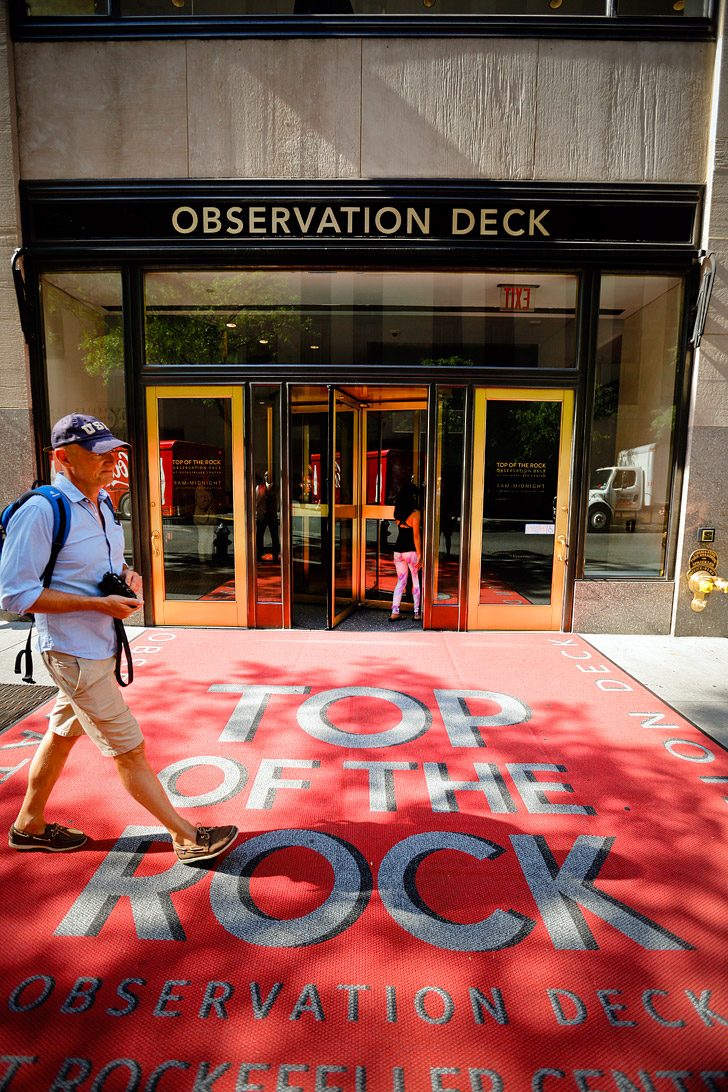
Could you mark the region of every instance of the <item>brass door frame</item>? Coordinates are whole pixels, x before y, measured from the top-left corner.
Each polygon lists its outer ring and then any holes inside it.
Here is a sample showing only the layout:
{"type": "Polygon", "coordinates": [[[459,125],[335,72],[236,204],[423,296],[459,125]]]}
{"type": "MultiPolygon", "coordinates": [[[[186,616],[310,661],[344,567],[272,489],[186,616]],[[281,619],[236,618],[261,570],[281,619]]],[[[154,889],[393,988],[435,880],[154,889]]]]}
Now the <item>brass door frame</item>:
{"type": "Polygon", "coordinates": [[[149,522],[151,542],[153,621],[158,625],[247,627],[247,559],[245,525],[245,486],[243,392],[242,386],[225,385],[205,386],[175,386],[150,386],[146,392],[149,505],[149,522]],[[164,543],[159,447],[159,400],[173,398],[229,398],[231,402],[233,510],[234,514],[233,539],[236,599],[231,602],[205,602],[190,600],[165,600],[164,543]]]}
{"type": "Polygon", "coordinates": [[[574,392],[569,390],[499,388],[476,388],[475,394],[471,496],[471,512],[468,593],[468,630],[560,630],[562,626],[568,552],[568,505],[574,409],[574,392]],[[483,604],[479,602],[480,592],[485,456],[485,427],[488,401],[548,401],[561,403],[561,413],[553,559],[550,603],[545,605],[521,605],[483,604]]]}
{"type": "MultiPolygon", "coordinates": [[[[422,581],[422,609],[423,629],[464,630],[467,608],[467,585],[469,537],[465,532],[461,535],[458,565],[458,593],[456,606],[443,605],[437,598],[440,559],[439,550],[442,491],[441,493],[443,450],[442,421],[440,411],[440,390],[452,389],[446,384],[431,384],[428,391],[427,468],[427,480],[428,484],[425,510],[423,514],[424,526],[430,528],[430,532],[423,536],[423,570],[427,575],[427,581],[422,581]]],[[[469,526],[469,460],[467,455],[470,432],[469,417],[469,387],[461,386],[464,397],[464,430],[461,454],[463,458],[463,475],[459,498],[459,523],[462,528],[469,526]]]]}
{"type": "Polygon", "coordinates": [[[288,495],[288,462],[284,456],[288,443],[287,389],[285,384],[269,384],[252,381],[246,387],[248,394],[245,407],[244,434],[247,440],[245,447],[246,471],[246,522],[247,528],[246,541],[247,553],[250,560],[247,573],[248,623],[249,628],[290,628],[290,594],[289,590],[290,554],[290,523],[288,507],[284,500],[288,495]],[[254,408],[259,396],[259,388],[277,388],[277,406],[272,405],[267,408],[266,435],[266,464],[269,469],[279,462],[279,561],[281,569],[281,603],[258,599],[259,586],[258,581],[260,563],[257,557],[257,508],[255,456],[256,428],[254,421],[254,408]],[[279,443],[275,446],[273,423],[277,409],[279,416],[279,443]]]}
{"type": "MultiPolygon", "coordinates": [[[[288,534],[290,542],[290,529],[295,518],[300,518],[305,525],[310,518],[320,519],[325,526],[329,514],[328,495],[328,482],[321,487],[321,499],[319,503],[308,501],[294,501],[290,495],[291,483],[289,477],[289,505],[290,517],[288,525],[288,534]]],[[[287,410],[289,418],[310,413],[329,413],[328,402],[297,403],[292,400],[292,390],[305,384],[290,384],[287,389],[287,410]]],[[[289,586],[289,624],[292,619],[293,609],[293,580],[291,575],[289,586]]],[[[286,449],[289,461],[291,457],[291,431],[289,426],[288,443],[286,449]]],[[[305,602],[309,601],[309,597],[301,596],[300,601],[305,602]]],[[[326,607],[328,619],[328,601],[326,607]]],[[[321,387],[320,383],[314,386],[321,387]]],[[[290,463],[288,472],[290,475],[290,463]]],[[[292,557],[290,562],[292,566],[292,557]]]]}
{"type": "MultiPolygon", "coordinates": [[[[326,616],[328,628],[333,628],[361,605],[389,610],[392,603],[382,600],[366,599],[366,576],[365,519],[393,519],[394,505],[366,504],[367,446],[367,413],[385,410],[413,410],[427,413],[428,404],[425,398],[378,403],[361,402],[340,387],[330,385],[328,405],[318,402],[298,406],[290,401],[290,414],[304,414],[308,412],[328,412],[328,480],[323,484],[321,504],[315,506],[316,515],[326,522],[325,536],[328,547],[328,567],[326,616]],[[335,479],[337,415],[343,410],[353,413],[354,435],[354,472],[352,504],[337,504],[335,479]],[[352,520],[352,570],[351,574],[352,598],[343,609],[336,611],[335,565],[336,561],[336,519],[352,520]]],[[[292,504],[292,515],[305,516],[312,505],[292,504]]]]}
{"type": "Polygon", "coordinates": [[[361,554],[361,511],[360,472],[362,436],[360,403],[332,385],[329,389],[329,460],[328,464],[329,536],[329,554],[330,564],[328,589],[327,620],[328,628],[332,629],[357,609],[360,602],[360,582],[361,566],[358,562],[361,554]],[[344,505],[336,502],[336,479],[337,414],[341,412],[340,407],[353,414],[353,503],[344,505]],[[336,613],[336,517],[352,521],[352,541],[351,576],[352,592],[351,601],[340,611],[336,613]]]}
{"type": "MultiPolygon", "coordinates": [[[[360,457],[359,461],[360,495],[362,499],[360,513],[360,543],[366,543],[364,528],[366,519],[383,520],[394,520],[394,505],[366,504],[367,464],[367,423],[368,413],[395,410],[406,410],[421,411],[428,415],[428,401],[424,398],[394,402],[365,404],[362,408],[362,417],[360,425],[360,457]]],[[[381,609],[391,609],[391,603],[381,600],[366,598],[366,547],[360,549],[360,573],[361,605],[381,609]]],[[[424,576],[425,546],[423,529],[423,564],[419,574],[424,606],[425,585],[424,576]]],[[[428,436],[426,431],[424,445],[425,457],[428,453],[428,436]]],[[[406,611],[410,608],[405,604],[400,608],[406,611]]]]}

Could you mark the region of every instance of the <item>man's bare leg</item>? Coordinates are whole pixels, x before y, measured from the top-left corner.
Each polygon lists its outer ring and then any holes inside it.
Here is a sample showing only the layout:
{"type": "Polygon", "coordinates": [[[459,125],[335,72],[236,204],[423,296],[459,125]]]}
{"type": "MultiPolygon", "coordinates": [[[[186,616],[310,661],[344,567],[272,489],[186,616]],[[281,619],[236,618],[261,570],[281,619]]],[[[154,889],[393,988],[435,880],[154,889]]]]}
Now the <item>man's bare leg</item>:
{"type": "Polygon", "coordinates": [[[52,791],[64,768],[71,750],[79,736],[64,737],[47,730],[30,764],[28,786],[24,800],[14,826],[20,831],[32,834],[43,834],[46,828],[45,809],[52,791]]]}
{"type": "Polygon", "coordinates": [[[116,768],[122,784],[126,791],[165,827],[178,845],[196,845],[197,829],[175,811],[169,800],[157,776],[150,766],[145,753],[145,744],[142,743],[130,751],[115,757],[116,768]]]}

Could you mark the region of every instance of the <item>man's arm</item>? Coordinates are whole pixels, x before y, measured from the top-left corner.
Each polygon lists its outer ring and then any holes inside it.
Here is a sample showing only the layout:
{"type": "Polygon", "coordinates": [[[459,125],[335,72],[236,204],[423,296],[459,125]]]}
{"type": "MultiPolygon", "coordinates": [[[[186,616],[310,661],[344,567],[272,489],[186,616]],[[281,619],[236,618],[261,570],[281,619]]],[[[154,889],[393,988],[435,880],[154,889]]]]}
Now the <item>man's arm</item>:
{"type": "Polygon", "coordinates": [[[82,611],[94,611],[124,620],[142,605],[142,601],[117,595],[103,596],[88,596],[60,591],[49,588],[43,590],[36,601],[26,609],[26,613],[58,614],[82,611]]]}
{"type": "Polygon", "coordinates": [[[53,513],[47,501],[40,497],[30,499],[15,513],[10,522],[7,537],[3,547],[0,568],[0,583],[2,592],[0,603],[4,609],[21,615],[31,611],[33,604],[44,589],[41,576],[49,560],[53,536],[53,513]]]}
{"type": "MultiPolygon", "coordinates": [[[[22,506],[11,520],[10,533],[3,547],[0,580],[2,587],[1,605],[5,609],[19,614],[32,613],[55,614],[83,611],[93,611],[124,619],[141,605],[141,601],[119,596],[94,596],[43,588],[41,576],[50,556],[53,528],[53,512],[45,500],[34,498],[22,506]]],[[[130,569],[125,568],[122,575],[136,595],[141,587],[141,578],[130,569]]]]}

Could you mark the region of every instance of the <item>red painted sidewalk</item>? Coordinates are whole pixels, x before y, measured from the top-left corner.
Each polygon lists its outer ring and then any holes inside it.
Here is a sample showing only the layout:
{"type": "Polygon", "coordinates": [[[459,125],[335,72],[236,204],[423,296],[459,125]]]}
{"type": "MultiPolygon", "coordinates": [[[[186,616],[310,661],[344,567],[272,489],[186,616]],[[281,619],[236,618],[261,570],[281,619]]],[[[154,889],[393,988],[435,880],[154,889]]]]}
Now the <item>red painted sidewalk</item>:
{"type": "MultiPolygon", "coordinates": [[[[334,633],[152,630],[132,642],[138,669],[127,699],[144,727],[150,759],[176,804],[196,823],[236,822],[242,833],[230,852],[207,868],[177,864],[167,837],[120,789],[112,767],[86,739],[77,744],[52,803],[52,817],[86,829],[91,839],[81,852],[55,856],[1,852],[3,947],[0,1089],[63,1092],[283,1092],[728,1092],[728,753],[577,636],[546,634],[334,633]]],[[[6,830],[15,816],[47,706],[2,736],[0,803],[6,830]]]]}

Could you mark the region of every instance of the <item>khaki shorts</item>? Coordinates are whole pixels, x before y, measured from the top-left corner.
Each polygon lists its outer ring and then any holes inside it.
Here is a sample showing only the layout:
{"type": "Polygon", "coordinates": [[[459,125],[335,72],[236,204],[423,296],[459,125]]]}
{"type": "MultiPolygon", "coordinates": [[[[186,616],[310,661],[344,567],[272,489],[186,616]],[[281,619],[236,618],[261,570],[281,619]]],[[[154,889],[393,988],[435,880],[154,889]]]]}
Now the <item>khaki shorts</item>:
{"type": "Polygon", "coordinates": [[[84,659],[52,650],[41,655],[51,677],[60,691],[50,718],[50,729],[54,734],[65,737],[74,737],[86,733],[106,757],[114,757],[128,752],[143,742],[143,736],[138,724],[123,700],[115,676],[115,657],[101,660],[84,659]]]}

